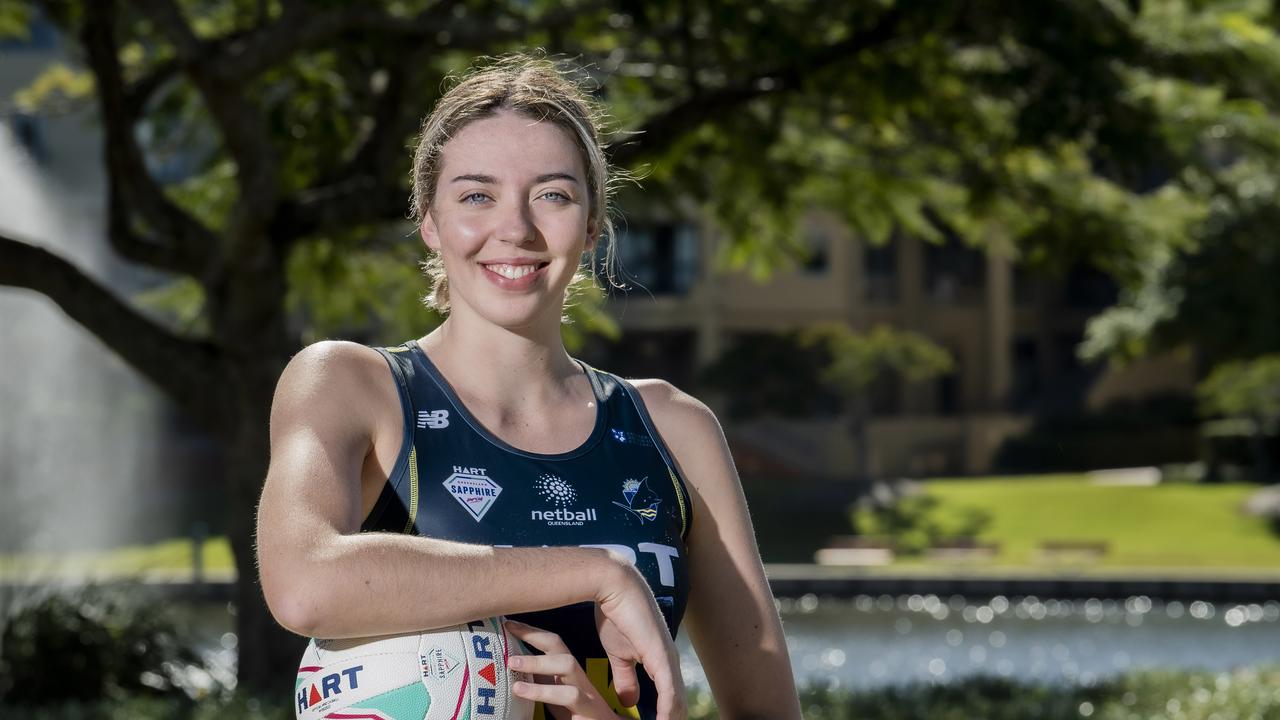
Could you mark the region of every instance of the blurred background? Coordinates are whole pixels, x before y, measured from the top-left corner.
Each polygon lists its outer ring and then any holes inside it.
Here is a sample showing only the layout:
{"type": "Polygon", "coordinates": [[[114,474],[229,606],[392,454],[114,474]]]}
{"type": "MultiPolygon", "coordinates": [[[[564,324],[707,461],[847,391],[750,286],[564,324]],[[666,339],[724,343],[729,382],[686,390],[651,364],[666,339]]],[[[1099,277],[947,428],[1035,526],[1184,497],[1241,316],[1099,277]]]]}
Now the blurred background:
{"type": "MultiPolygon", "coordinates": [[[[1270,0],[1092,0],[905,2],[294,0],[0,1],[0,688],[0,706],[55,714],[69,702],[90,717],[288,716],[289,706],[258,699],[286,691],[301,648],[266,615],[252,560],[253,513],[267,461],[267,413],[278,372],[304,344],[331,337],[389,346],[424,334],[441,319],[423,307],[422,248],[407,217],[412,137],[449,78],[486,56],[537,48],[568,62],[610,113],[611,161],[634,177],[616,188],[617,254],[592,258],[598,282],[573,305],[565,342],[583,360],[628,377],[663,377],[708,402],[721,418],[740,473],[811,717],[1280,717],[1280,235],[1279,14],[1270,0]]],[[[695,717],[715,716],[703,675],[682,639],[695,717]]]]}

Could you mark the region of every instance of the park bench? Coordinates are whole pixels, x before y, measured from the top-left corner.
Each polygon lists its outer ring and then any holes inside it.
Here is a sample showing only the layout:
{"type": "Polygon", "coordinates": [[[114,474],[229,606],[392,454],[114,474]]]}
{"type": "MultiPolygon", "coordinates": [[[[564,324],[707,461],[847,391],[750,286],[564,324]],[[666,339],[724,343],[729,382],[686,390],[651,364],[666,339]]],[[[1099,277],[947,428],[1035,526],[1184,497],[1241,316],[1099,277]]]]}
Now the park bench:
{"type": "Polygon", "coordinates": [[[1103,541],[1069,540],[1052,540],[1039,543],[1038,554],[1040,559],[1049,562],[1076,561],[1090,561],[1099,559],[1108,552],[1109,546],[1107,542],[1103,541]]]}
{"type": "Polygon", "coordinates": [[[815,553],[815,562],[820,565],[845,566],[881,566],[891,564],[894,558],[894,553],[891,541],[886,538],[838,535],[829,537],[825,546],[815,553]]]}

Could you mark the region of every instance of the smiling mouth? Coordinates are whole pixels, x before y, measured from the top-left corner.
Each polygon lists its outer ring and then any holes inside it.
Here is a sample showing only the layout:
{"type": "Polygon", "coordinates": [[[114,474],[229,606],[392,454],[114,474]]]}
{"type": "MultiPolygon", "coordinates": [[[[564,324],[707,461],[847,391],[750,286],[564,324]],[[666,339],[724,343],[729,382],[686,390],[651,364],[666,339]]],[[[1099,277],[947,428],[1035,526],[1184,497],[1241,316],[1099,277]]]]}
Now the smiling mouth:
{"type": "Polygon", "coordinates": [[[534,264],[487,264],[483,265],[484,268],[504,277],[508,279],[519,279],[539,270],[550,264],[547,262],[541,262],[534,264]]]}

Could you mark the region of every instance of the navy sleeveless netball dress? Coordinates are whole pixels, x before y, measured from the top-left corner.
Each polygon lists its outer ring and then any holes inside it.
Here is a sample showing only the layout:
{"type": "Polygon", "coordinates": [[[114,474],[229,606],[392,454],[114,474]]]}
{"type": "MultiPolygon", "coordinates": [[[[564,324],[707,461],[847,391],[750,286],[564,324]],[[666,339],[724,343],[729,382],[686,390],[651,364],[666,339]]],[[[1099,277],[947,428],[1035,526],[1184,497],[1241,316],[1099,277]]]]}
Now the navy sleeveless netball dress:
{"type": "MultiPolygon", "coordinates": [[[[689,495],[635,388],[622,379],[579,362],[590,382],[598,412],[593,432],[581,446],[566,453],[540,454],[516,449],[490,433],[470,413],[415,340],[399,346],[375,349],[387,359],[397,384],[405,421],[403,449],[361,531],[397,532],[492,546],[571,546],[612,548],[630,559],[649,584],[673,638],[683,616],[689,589],[685,540],[691,521],[689,495]]],[[[656,691],[642,668],[637,669],[642,687],[637,708],[623,708],[613,690],[610,667],[597,635],[592,602],[510,617],[558,633],[616,712],[643,719],[655,717],[656,691]]],[[[539,706],[537,717],[551,717],[539,706]]]]}

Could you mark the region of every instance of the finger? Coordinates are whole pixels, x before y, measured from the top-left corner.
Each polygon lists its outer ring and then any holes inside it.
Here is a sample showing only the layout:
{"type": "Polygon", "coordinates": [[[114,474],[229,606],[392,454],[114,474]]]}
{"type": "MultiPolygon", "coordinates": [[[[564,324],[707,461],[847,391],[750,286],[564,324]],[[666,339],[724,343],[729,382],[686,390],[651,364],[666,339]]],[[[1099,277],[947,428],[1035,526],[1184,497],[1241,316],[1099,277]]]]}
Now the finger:
{"type": "Polygon", "coordinates": [[[518,681],[511,686],[514,695],[537,702],[573,708],[581,699],[581,693],[575,685],[558,685],[536,684],[523,681],[518,681]]]}
{"type": "Polygon", "coordinates": [[[653,682],[658,695],[656,706],[658,720],[670,720],[683,719],[685,715],[684,692],[683,682],[679,673],[679,658],[672,658],[669,663],[644,664],[645,671],[653,682]]]}
{"type": "Polygon", "coordinates": [[[509,632],[525,643],[545,653],[552,654],[569,653],[570,651],[558,634],[519,622],[507,620],[506,625],[509,632]]]}
{"type": "Polygon", "coordinates": [[[636,705],[639,699],[639,684],[634,662],[626,659],[609,656],[609,661],[612,669],[614,690],[624,706],[630,707],[636,705]]]}
{"type": "Polygon", "coordinates": [[[572,655],[565,653],[534,655],[513,655],[508,658],[508,666],[515,670],[536,675],[556,675],[567,676],[575,671],[578,667],[577,662],[572,655]]]}

